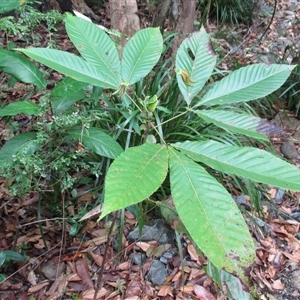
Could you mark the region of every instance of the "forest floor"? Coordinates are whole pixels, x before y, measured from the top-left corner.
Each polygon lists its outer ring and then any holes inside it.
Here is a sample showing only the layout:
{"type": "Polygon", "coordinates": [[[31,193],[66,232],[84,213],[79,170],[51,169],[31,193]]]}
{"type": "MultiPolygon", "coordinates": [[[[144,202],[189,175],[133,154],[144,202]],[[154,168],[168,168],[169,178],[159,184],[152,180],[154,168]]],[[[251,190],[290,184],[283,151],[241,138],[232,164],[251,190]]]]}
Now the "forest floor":
{"type": "MultiPolygon", "coordinates": [[[[37,221],[37,213],[38,193],[32,192],[21,198],[12,197],[7,190],[7,180],[0,177],[0,250],[17,250],[27,256],[26,261],[11,261],[2,265],[0,256],[0,273],[6,276],[0,284],[0,299],[15,300],[35,299],[39,300],[64,299],[93,299],[96,282],[101,283],[97,299],[194,299],[213,300],[230,299],[224,293],[241,289],[224,284],[220,289],[204,271],[207,264],[205,257],[198,255],[192,243],[185,236],[181,237],[182,246],[173,237],[173,243],[159,242],[165,226],[159,225],[160,234],[152,240],[140,238],[134,241],[127,238],[137,226],[138,220],[128,211],[125,215],[125,226],[121,236],[117,228],[108,239],[106,225],[102,222],[97,223],[97,216],[91,218],[82,223],[80,232],[74,238],[69,235],[71,227],[63,228],[62,217],[44,208],[40,210],[41,215],[37,221]],[[157,284],[150,272],[165,273],[162,284],[157,284]],[[97,276],[103,264],[105,251],[106,261],[102,277],[99,282],[97,276]],[[163,269],[151,270],[154,261],[159,261],[163,269]],[[39,225],[42,224],[43,237],[39,225]],[[121,242],[121,247],[115,246],[121,242]]],[[[255,286],[258,299],[267,300],[293,300],[300,299],[300,204],[300,193],[294,193],[270,187],[262,202],[263,215],[258,218],[259,226],[248,222],[249,228],[257,244],[257,259],[252,269],[250,276],[255,286]]],[[[295,56],[299,58],[300,40],[300,1],[280,0],[274,19],[271,24],[272,4],[266,1],[259,12],[253,25],[249,26],[243,24],[217,27],[214,21],[208,21],[205,26],[208,32],[212,33],[214,44],[219,46],[218,53],[224,55],[219,68],[228,69],[263,61],[267,63],[282,62],[288,63],[297,62],[295,56]],[[296,49],[288,55],[288,48],[296,49]]],[[[275,148],[280,156],[283,156],[299,167],[299,153],[300,137],[295,134],[300,125],[293,112],[286,112],[295,122],[283,121],[284,114],[273,122],[278,122],[288,136],[294,138],[291,151],[294,155],[285,152],[285,140],[280,138],[273,140],[275,148]]],[[[20,99],[27,90],[27,85],[18,83],[17,87],[7,88],[7,77],[3,73],[0,77],[1,100],[7,103],[20,99]]],[[[76,50],[67,36],[63,26],[59,26],[57,33],[51,37],[61,50],[76,50]]],[[[94,200],[94,196],[82,189],[77,194],[82,194],[77,203],[68,207],[67,215],[71,217],[82,207],[94,200]]],[[[38,38],[35,42],[36,47],[46,46],[49,41],[49,34],[42,25],[36,28],[35,34],[38,38]]],[[[101,24],[109,28],[109,19],[104,8],[94,12],[101,17],[101,24]]],[[[242,200],[242,205],[248,206],[249,200],[248,195],[242,195],[233,187],[232,192],[234,197],[242,200]]],[[[2,145],[6,139],[7,124],[1,121],[0,130],[2,145]]],[[[7,41],[16,43],[20,47],[25,47],[17,36],[9,36],[7,41]]],[[[28,123],[28,116],[21,115],[14,121],[28,123]]],[[[58,81],[61,77],[53,71],[50,80],[58,81]]],[[[6,40],[4,34],[0,32],[0,42],[5,46],[6,40]]],[[[273,113],[279,110],[279,104],[274,103],[273,113]]],[[[39,94],[32,97],[38,100],[39,94]]],[[[166,224],[166,230],[172,230],[166,224]]],[[[245,300],[242,295],[238,300],[245,300]]]]}

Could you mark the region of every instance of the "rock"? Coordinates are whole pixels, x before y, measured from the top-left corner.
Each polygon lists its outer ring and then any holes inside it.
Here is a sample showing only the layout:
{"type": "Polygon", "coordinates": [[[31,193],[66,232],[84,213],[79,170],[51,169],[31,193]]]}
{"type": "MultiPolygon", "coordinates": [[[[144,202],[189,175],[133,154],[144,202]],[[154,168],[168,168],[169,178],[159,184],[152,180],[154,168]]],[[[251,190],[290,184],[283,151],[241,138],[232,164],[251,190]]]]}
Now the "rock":
{"type": "Polygon", "coordinates": [[[284,156],[288,159],[292,160],[297,158],[299,156],[298,152],[292,143],[288,142],[284,142],[281,146],[281,151],[284,156]]]}
{"type": "Polygon", "coordinates": [[[163,258],[164,257],[167,259],[169,259],[173,257],[177,254],[177,252],[176,248],[172,248],[170,249],[163,254],[163,258]]]}
{"type": "Polygon", "coordinates": [[[141,265],[145,262],[146,258],[146,255],[143,253],[132,253],[129,257],[133,262],[136,265],[141,265]]]}
{"type": "Polygon", "coordinates": [[[153,259],[152,264],[148,272],[148,278],[152,283],[155,286],[162,285],[166,279],[167,275],[168,275],[167,272],[166,267],[163,263],[158,260],[154,260],[153,259]]]}
{"type": "Polygon", "coordinates": [[[294,212],[290,214],[290,217],[294,219],[299,222],[300,222],[300,212],[298,211],[296,212],[294,212]]]}
{"type": "Polygon", "coordinates": [[[274,198],[274,201],[277,203],[281,203],[284,195],[285,195],[285,190],[279,189],[278,189],[274,198]]]}
{"type": "Polygon", "coordinates": [[[65,272],[66,268],[66,266],[64,262],[56,263],[53,262],[53,260],[49,260],[49,261],[43,264],[42,265],[40,268],[40,273],[46,278],[51,280],[55,280],[58,277],[63,273],[65,272]]]}
{"type": "Polygon", "coordinates": [[[163,263],[165,265],[167,265],[168,261],[167,258],[166,258],[162,256],[163,257],[160,257],[159,261],[163,263]]]}
{"type": "Polygon", "coordinates": [[[150,241],[154,241],[154,240],[159,242],[159,244],[173,244],[175,236],[175,233],[173,229],[166,223],[162,220],[160,219],[156,219],[158,220],[152,220],[143,226],[141,235],[140,235],[138,226],[128,234],[127,239],[131,242],[142,241],[146,242],[150,241]]]}

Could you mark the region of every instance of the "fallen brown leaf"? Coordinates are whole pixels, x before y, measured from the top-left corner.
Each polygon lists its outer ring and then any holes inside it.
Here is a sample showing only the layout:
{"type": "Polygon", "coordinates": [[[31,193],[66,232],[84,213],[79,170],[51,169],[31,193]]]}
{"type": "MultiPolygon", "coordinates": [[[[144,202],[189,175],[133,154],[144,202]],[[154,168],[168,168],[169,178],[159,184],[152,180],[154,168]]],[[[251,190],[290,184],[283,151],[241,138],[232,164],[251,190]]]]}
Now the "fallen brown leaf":
{"type": "Polygon", "coordinates": [[[203,287],[199,285],[194,285],[194,291],[197,296],[198,297],[200,297],[197,299],[204,300],[216,300],[216,299],[208,290],[203,287]]]}
{"type": "Polygon", "coordinates": [[[85,285],[90,288],[93,288],[93,283],[90,277],[88,263],[87,259],[83,258],[77,260],[75,264],[77,273],[85,285]]]}

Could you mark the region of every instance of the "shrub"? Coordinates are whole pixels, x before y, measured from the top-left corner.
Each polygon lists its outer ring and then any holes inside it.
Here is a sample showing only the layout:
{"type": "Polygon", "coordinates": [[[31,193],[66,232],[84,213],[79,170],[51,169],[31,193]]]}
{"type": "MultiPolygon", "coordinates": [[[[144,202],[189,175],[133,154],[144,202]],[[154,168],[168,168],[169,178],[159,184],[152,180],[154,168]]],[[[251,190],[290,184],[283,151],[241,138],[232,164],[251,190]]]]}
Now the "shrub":
{"type": "MultiPolygon", "coordinates": [[[[247,284],[247,269],[255,260],[255,246],[242,215],[232,197],[217,179],[218,173],[230,174],[248,180],[294,190],[300,190],[300,171],[294,166],[265,151],[242,145],[239,141],[239,135],[268,142],[268,134],[273,127],[266,121],[235,109],[236,104],[263,97],[279,88],[291,73],[293,66],[256,64],[241,68],[217,82],[209,82],[216,63],[216,56],[211,46],[208,35],[203,28],[183,41],[178,50],[175,61],[175,76],[162,70],[171,60],[160,63],[159,67],[152,70],[159,60],[163,49],[163,40],[158,28],[147,28],[136,33],[126,44],[120,56],[113,40],[102,30],[90,22],[67,15],[66,28],[70,38],[83,58],[67,52],[45,48],[17,49],[30,57],[76,80],[94,85],[101,100],[101,112],[110,115],[106,122],[94,122],[91,127],[83,123],[65,132],[66,136],[81,141],[85,147],[104,157],[114,160],[105,174],[105,187],[101,218],[115,211],[138,203],[149,197],[160,188],[164,189],[168,177],[170,184],[170,191],[178,214],[190,236],[216,267],[234,274],[247,284]]],[[[37,137],[33,136],[31,141],[36,141],[37,137]]],[[[3,148],[0,152],[0,160],[3,153],[3,148]]]]}

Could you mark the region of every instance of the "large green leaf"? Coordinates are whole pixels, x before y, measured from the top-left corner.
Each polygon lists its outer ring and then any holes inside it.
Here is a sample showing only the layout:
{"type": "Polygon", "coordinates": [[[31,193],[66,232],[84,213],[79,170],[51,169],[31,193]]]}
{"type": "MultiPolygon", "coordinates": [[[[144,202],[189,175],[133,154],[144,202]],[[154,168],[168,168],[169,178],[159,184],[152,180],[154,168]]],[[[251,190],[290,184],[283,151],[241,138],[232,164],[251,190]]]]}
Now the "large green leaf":
{"type": "Polygon", "coordinates": [[[68,13],[66,20],[66,29],[69,37],[85,60],[100,69],[103,76],[110,78],[111,82],[114,82],[116,89],[121,83],[121,71],[119,55],[115,44],[105,31],[101,29],[96,25],[88,21],[81,18],[75,17],[68,13]]]}
{"type": "Polygon", "coordinates": [[[46,87],[47,84],[40,70],[36,66],[35,64],[30,61],[25,57],[17,53],[0,48],[0,69],[4,72],[9,74],[21,81],[27,83],[32,84],[38,87],[46,87]]]}
{"type": "Polygon", "coordinates": [[[272,65],[260,64],[255,64],[253,65],[247,66],[235,71],[218,82],[204,95],[197,105],[213,105],[237,102],[245,102],[263,97],[278,89],[286,80],[295,66],[291,65],[277,64],[272,65]]]}
{"type": "Polygon", "coordinates": [[[196,142],[187,141],[183,143],[177,143],[173,145],[175,148],[179,149],[196,161],[202,162],[214,169],[222,172],[244,177],[255,181],[290,190],[300,191],[300,170],[293,165],[288,163],[273,155],[263,150],[250,147],[241,147],[228,145],[210,140],[212,141],[196,142]]]}
{"type": "Polygon", "coordinates": [[[23,113],[29,115],[37,115],[38,113],[39,106],[37,104],[29,102],[30,101],[20,101],[16,102],[13,102],[4,107],[5,108],[0,109],[0,116],[14,116],[18,114],[23,113]]]}
{"type": "Polygon", "coordinates": [[[106,176],[105,185],[105,196],[101,218],[113,211],[118,210],[139,202],[145,199],[155,192],[163,182],[168,172],[168,153],[166,145],[150,144],[145,144],[141,146],[129,148],[124,152],[112,163],[106,176]]]}
{"type": "Polygon", "coordinates": [[[87,85],[87,83],[81,82],[80,82],[69,77],[62,79],[51,91],[50,98],[52,104],[52,108],[54,113],[62,112],[72,105],[75,102],[84,98],[86,93],[85,93],[84,89],[87,85]]]}
{"type": "Polygon", "coordinates": [[[76,80],[84,82],[98,86],[106,88],[116,88],[114,78],[107,77],[102,73],[100,69],[88,63],[81,58],[71,53],[66,52],[54,49],[40,48],[30,48],[26,49],[15,49],[22,52],[39,62],[59,72],[76,80]]]}
{"type": "Polygon", "coordinates": [[[219,268],[238,275],[244,281],[246,281],[245,273],[245,268],[249,267],[255,260],[255,251],[254,244],[244,220],[234,200],[224,187],[202,167],[187,157],[182,153],[170,148],[169,152],[170,162],[170,171],[171,191],[176,209],[183,223],[194,241],[210,260],[219,268]]]}
{"type": "Polygon", "coordinates": [[[98,154],[106,157],[114,159],[120,155],[123,151],[122,147],[109,135],[101,131],[101,129],[92,127],[92,128],[82,130],[82,128],[75,128],[69,131],[68,134],[71,137],[82,142],[84,146],[98,154]]]}
{"type": "Polygon", "coordinates": [[[37,146],[36,141],[36,133],[32,132],[27,132],[29,133],[22,133],[18,135],[15,136],[6,142],[0,151],[0,166],[5,163],[9,163],[12,156],[17,154],[18,152],[23,150],[26,149],[27,154],[30,155],[35,151],[37,146]]]}
{"type": "Polygon", "coordinates": [[[211,75],[211,74],[216,63],[216,56],[211,46],[208,35],[203,28],[199,31],[194,33],[183,41],[183,42],[180,46],[176,55],[176,64],[175,64],[177,75],[177,79],[180,90],[183,95],[186,102],[189,105],[194,97],[199,93],[211,75]],[[180,74],[180,72],[187,72],[187,74],[190,78],[190,82],[186,82],[186,79],[184,78],[184,74],[180,74]]]}
{"type": "Polygon", "coordinates": [[[5,13],[14,9],[20,6],[21,5],[21,1],[19,0],[1,0],[0,3],[0,14],[5,13]]]}
{"type": "Polygon", "coordinates": [[[267,134],[270,135],[277,132],[280,133],[282,131],[280,127],[267,121],[257,117],[238,113],[228,111],[218,110],[202,110],[200,111],[196,111],[194,112],[207,122],[212,123],[224,129],[241,134],[254,138],[265,140],[269,140],[267,134]]]}
{"type": "Polygon", "coordinates": [[[122,56],[122,78],[127,84],[131,85],[138,81],[147,75],[155,65],[159,59],[162,52],[163,46],[163,40],[159,28],[147,28],[139,31],[129,40],[125,46],[122,56]]]}

